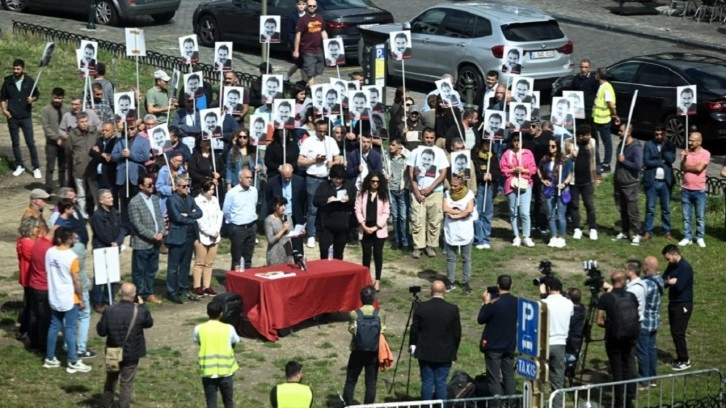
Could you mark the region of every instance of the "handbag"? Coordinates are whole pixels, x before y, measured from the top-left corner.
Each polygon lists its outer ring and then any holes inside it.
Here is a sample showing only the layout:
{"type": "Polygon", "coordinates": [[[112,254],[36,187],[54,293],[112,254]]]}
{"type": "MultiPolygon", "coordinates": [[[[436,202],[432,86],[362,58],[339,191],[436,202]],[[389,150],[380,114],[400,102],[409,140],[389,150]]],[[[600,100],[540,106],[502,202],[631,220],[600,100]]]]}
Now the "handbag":
{"type": "Polygon", "coordinates": [[[570,203],[572,198],[569,186],[567,187],[561,191],[560,197],[562,204],[567,205],[570,203]]]}
{"type": "Polygon", "coordinates": [[[529,181],[521,177],[513,177],[510,183],[511,188],[516,191],[518,190],[521,193],[525,192],[529,187],[529,181]]]}
{"type": "Polygon", "coordinates": [[[129,336],[135,322],[138,313],[138,309],[136,305],[134,305],[134,309],[133,316],[130,322],[124,341],[120,347],[106,347],[105,356],[106,372],[120,372],[120,364],[123,360],[123,348],[129,336]]]}

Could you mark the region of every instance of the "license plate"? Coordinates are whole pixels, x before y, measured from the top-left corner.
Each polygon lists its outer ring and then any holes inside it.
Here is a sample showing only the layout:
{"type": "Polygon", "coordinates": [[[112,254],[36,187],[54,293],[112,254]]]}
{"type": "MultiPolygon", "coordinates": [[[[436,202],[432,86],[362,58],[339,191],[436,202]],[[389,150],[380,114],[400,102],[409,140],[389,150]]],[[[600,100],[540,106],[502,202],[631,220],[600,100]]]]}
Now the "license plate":
{"type": "Polygon", "coordinates": [[[358,28],[363,29],[367,29],[371,27],[379,25],[379,23],[372,23],[370,24],[362,24],[358,25],[358,28]]]}
{"type": "Polygon", "coordinates": [[[544,51],[530,51],[530,59],[541,59],[552,58],[556,55],[554,50],[546,50],[544,51]]]}

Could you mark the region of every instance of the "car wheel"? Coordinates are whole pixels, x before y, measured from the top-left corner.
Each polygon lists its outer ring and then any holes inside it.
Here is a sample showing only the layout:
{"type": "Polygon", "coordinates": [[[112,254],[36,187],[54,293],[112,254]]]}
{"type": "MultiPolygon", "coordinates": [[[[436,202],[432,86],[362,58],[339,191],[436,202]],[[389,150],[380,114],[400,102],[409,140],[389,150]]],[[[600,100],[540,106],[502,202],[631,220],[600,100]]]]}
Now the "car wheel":
{"type": "Polygon", "coordinates": [[[25,11],[27,8],[27,4],[25,0],[2,0],[2,4],[3,8],[10,11],[21,12],[25,11]]]}
{"type": "Polygon", "coordinates": [[[169,13],[164,13],[152,15],[152,17],[156,23],[162,24],[164,23],[168,23],[174,17],[175,13],[176,12],[167,12],[169,13]]]}
{"type": "Polygon", "coordinates": [[[200,19],[199,24],[198,35],[200,44],[204,46],[213,46],[215,42],[220,39],[219,34],[219,29],[216,21],[213,17],[209,15],[205,15],[200,19]]]}
{"type": "Polygon", "coordinates": [[[117,25],[119,21],[119,17],[117,12],[113,4],[108,0],[101,0],[96,2],[96,23],[102,25],[117,25]]]}
{"type": "Polygon", "coordinates": [[[685,133],[685,125],[683,121],[680,117],[676,116],[672,116],[667,118],[665,122],[665,126],[666,134],[669,140],[673,142],[678,148],[685,148],[686,143],[685,142],[686,138],[685,133]]]}
{"type": "Polygon", "coordinates": [[[469,79],[473,82],[473,98],[484,86],[484,80],[482,75],[479,70],[475,66],[466,64],[462,66],[459,70],[458,75],[457,89],[464,98],[465,99],[466,88],[466,84],[469,79]]]}

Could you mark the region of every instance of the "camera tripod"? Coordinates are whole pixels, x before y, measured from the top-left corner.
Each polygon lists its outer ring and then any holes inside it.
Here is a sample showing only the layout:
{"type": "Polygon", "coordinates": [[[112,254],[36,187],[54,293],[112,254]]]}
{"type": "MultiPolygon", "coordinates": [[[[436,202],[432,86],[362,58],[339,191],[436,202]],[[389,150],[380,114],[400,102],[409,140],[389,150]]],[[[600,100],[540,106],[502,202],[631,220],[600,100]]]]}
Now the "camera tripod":
{"type": "Polygon", "coordinates": [[[597,310],[597,305],[599,297],[599,292],[592,292],[590,301],[587,310],[582,332],[582,340],[576,354],[577,358],[573,367],[567,367],[566,374],[570,381],[570,386],[572,386],[575,378],[578,366],[580,367],[580,382],[583,382],[583,377],[589,345],[591,342],[604,341],[604,338],[593,340],[591,331],[595,321],[597,310]]]}
{"type": "MultiPolygon", "coordinates": [[[[411,292],[413,297],[402,337],[395,368],[394,367],[393,378],[389,390],[389,394],[392,393],[396,380],[396,375],[399,364],[401,360],[401,356],[404,349],[404,345],[412,319],[412,317],[420,302],[418,292],[411,292]]],[[[411,370],[411,356],[409,356],[408,367],[408,371],[406,385],[406,396],[408,400],[410,397],[409,393],[411,370]]]]}

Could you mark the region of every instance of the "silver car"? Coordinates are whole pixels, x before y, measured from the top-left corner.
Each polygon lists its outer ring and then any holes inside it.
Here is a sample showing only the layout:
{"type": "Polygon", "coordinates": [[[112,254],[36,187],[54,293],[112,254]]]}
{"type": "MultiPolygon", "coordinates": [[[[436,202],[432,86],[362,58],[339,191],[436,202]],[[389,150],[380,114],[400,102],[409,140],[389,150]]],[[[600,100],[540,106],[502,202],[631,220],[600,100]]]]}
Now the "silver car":
{"type": "MultiPolygon", "coordinates": [[[[404,61],[406,78],[432,82],[446,73],[454,75],[457,79],[457,88],[462,89],[467,78],[474,80],[476,92],[483,87],[485,74],[490,70],[500,71],[500,82],[506,83],[508,74],[501,74],[504,57],[504,47],[520,47],[525,54],[520,58],[521,75],[534,78],[536,88],[549,88],[552,82],[561,76],[569,74],[573,68],[573,44],[562,31],[554,18],[539,9],[523,5],[496,3],[445,3],[428,8],[409,22],[411,31],[412,58],[404,61]]],[[[380,25],[368,28],[366,34],[382,40],[389,32],[402,30],[406,23],[380,25]]],[[[388,75],[400,78],[403,70],[401,62],[388,59],[388,75]]]]}

